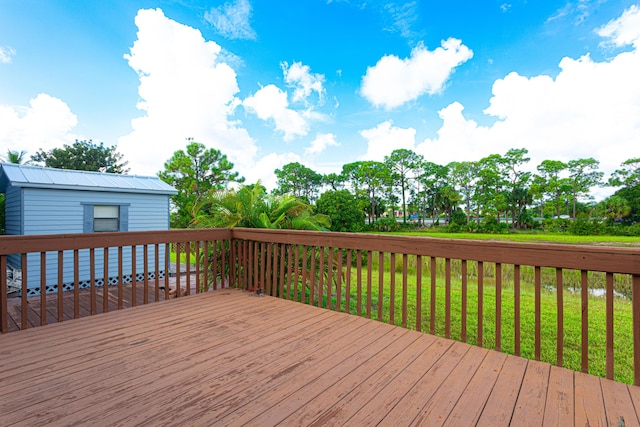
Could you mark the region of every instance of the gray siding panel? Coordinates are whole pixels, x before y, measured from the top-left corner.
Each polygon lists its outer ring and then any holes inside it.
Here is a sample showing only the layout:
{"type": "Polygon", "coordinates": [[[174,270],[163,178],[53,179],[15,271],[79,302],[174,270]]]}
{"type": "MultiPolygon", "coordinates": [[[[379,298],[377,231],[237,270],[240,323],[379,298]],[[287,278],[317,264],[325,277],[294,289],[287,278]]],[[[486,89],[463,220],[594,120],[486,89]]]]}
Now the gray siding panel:
{"type": "MultiPolygon", "coordinates": [[[[22,190],[16,187],[8,186],[5,195],[5,233],[8,235],[22,235],[22,226],[23,222],[22,217],[22,190]]],[[[21,260],[19,255],[8,255],[7,260],[8,264],[16,268],[21,268],[21,260]]]]}
{"type": "MultiPolygon", "coordinates": [[[[127,231],[160,230],[168,229],[168,195],[162,195],[58,190],[24,188],[23,193],[23,235],[81,233],[85,231],[84,214],[87,204],[126,204],[127,231]]],[[[28,267],[28,288],[33,289],[40,287],[40,254],[30,254],[27,261],[28,267]]],[[[48,253],[46,259],[46,284],[50,286],[58,283],[57,262],[58,253],[48,253]]],[[[81,282],[90,280],[90,257],[89,250],[81,250],[79,254],[79,278],[81,282]]],[[[73,251],[64,251],[63,283],[73,283],[73,251]]],[[[96,249],[95,280],[103,279],[104,274],[103,249],[96,249]]],[[[118,276],[117,259],[117,249],[112,247],[109,251],[109,278],[118,276]]],[[[132,270],[130,258],[131,248],[127,246],[124,250],[123,276],[131,275],[132,270]]],[[[136,251],[136,272],[140,275],[144,270],[143,247],[138,247],[136,251]]],[[[154,247],[150,245],[148,263],[150,272],[155,271],[154,258],[154,247]]],[[[160,259],[160,271],[166,271],[164,264],[164,246],[159,251],[160,259]]]]}
{"type": "Polygon", "coordinates": [[[9,186],[7,189],[5,196],[5,229],[7,235],[22,235],[22,192],[20,188],[9,186]]]}
{"type": "Polygon", "coordinates": [[[84,231],[84,204],[114,204],[128,204],[128,231],[134,231],[167,229],[167,223],[169,215],[167,201],[169,196],[161,195],[76,191],[37,189],[24,189],[24,235],[43,234],[80,233],[84,231]]]}

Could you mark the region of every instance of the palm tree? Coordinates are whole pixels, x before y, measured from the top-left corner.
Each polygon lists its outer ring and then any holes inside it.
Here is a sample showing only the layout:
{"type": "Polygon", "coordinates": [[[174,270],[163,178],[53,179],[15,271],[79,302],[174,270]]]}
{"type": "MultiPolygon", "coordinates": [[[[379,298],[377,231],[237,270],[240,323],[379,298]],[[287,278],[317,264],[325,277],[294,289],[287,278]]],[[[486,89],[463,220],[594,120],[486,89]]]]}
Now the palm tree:
{"type": "Polygon", "coordinates": [[[8,149],[7,152],[6,158],[6,162],[15,164],[19,164],[28,163],[28,162],[29,161],[25,162],[25,157],[27,153],[27,151],[23,150],[18,151],[16,150],[12,150],[8,149]]]}
{"type": "Polygon", "coordinates": [[[243,186],[237,190],[228,190],[212,193],[204,197],[196,206],[196,211],[192,225],[198,228],[221,227],[234,227],[311,230],[322,231],[327,230],[330,225],[327,215],[313,214],[311,206],[302,200],[290,195],[268,195],[264,187],[259,182],[255,185],[243,186]]]}
{"type": "MultiPolygon", "coordinates": [[[[206,194],[195,206],[194,219],[191,225],[197,228],[222,227],[235,227],[327,231],[330,226],[329,216],[318,214],[313,214],[312,208],[307,202],[290,195],[270,195],[266,193],[266,189],[258,182],[258,184],[243,186],[236,190],[227,190],[206,194]]],[[[230,249],[227,244],[218,243],[215,249],[211,248],[208,254],[208,263],[218,272],[227,276],[240,273],[238,272],[221,271],[224,267],[223,258],[229,256],[230,249]]],[[[261,289],[261,285],[253,285],[254,290],[261,289]]],[[[212,277],[212,282],[219,279],[212,277]]],[[[280,256],[274,252],[273,257],[280,256]]],[[[310,261],[304,265],[311,265],[310,261]]],[[[257,276],[254,282],[258,283],[257,276]]],[[[211,282],[203,285],[209,286],[211,282]]]]}

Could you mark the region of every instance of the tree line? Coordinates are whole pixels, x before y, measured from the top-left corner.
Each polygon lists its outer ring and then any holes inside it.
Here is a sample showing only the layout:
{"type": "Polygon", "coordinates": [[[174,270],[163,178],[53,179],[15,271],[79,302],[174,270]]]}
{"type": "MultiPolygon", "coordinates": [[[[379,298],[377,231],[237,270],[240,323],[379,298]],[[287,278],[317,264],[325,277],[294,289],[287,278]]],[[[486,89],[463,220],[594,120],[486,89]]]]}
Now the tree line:
{"type": "MultiPolygon", "coordinates": [[[[275,227],[292,222],[281,217],[289,205],[289,216],[302,215],[309,220],[303,227],[314,229],[330,228],[337,231],[359,231],[365,229],[392,229],[403,225],[420,226],[446,225],[451,231],[469,231],[502,232],[508,229],[526,229],[542,227],[552,231],[569,230],[584,234],[598,234],[615,228],[631,234],[640,234],[640,160],[640,158],[629,158],[606,179],[595,158],[582,158],[568,161],[544,160],[532,170],[527,148],[511,149],[503,154],[493,154],[475,161],[453,162],[443,165],[432,162],[412,150],[396,149],[382,161],[358,161],[343,165],[340,173],[321,174],[297,162],[293,162],[275,170],[278,183],[270,193],[259,182],[243,186],[245,180],[222,152],[189,140],[185,149],[177,150],[158,173],[159,177],[179,190],[172,200],[171,227],[181,228],[193,226],[260,223],[275,227]],[[596,202],[591,195],[594,189],[606,185],[618,188],[614,194],[604,200],[596,202]],[[243,223],[242,215],[256,217],[243,223]],[[234,198],[237,207],[230,207],[234,198]]],[[[47,151],[41,150],[31,157],[31,162],[51,167],[119,173],[127,173],[127,164],[115,148],[93,143],[90,139],[47,151]]],[[[6,160],[21,163],[26,153],[8,151],[6,160]]]]}

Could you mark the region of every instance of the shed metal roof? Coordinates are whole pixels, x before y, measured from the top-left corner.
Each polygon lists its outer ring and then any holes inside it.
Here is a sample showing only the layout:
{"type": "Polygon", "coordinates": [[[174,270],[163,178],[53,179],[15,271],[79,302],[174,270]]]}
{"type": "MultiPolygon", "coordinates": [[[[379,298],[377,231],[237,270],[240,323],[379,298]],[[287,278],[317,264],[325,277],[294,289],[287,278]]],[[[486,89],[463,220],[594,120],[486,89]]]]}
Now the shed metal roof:
{"type": "Polygon", "coordinates": [[[38,188],[115,192],[163,194],[171,195],[177,194],[177,190],[157,177],[130,175],[59,169],[6,163],[0,163],[0,192],[5,192],[7,186],[38,188]]]}

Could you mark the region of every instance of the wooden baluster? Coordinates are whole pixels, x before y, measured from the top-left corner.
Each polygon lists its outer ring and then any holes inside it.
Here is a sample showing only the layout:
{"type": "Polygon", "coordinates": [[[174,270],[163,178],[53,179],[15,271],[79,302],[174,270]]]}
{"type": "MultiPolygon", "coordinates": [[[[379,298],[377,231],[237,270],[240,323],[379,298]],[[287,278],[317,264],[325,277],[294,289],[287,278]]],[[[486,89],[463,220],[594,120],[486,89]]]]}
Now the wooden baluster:
{"type": "Polygon", "coordinates": [[[467,323],[468,309],[467,305],[468,301],[468,271],[467,260],[463,259],[461,262],[461,328],[461,341],[466,344],[467,340],[467,323]]]}
{"type": "Polygon", "coordinates": [[[313,301],[315,296],[315,285],[316,263],[316,246],[311,246],[310,269],[310,275],[309,279],[310,283],[309,292],[309,305],[313,305],[313,301]]]}
{"type": "Polygon", "coordinates": [[[90,278],[90,314],[95,316],[96,312],[96,298],[95,277],[95,271],[96,267],[95,262],[95,249],[90,247],[89,252],[90,278]]]}
{"type": "Polygon", "coordinates": [[[521,325],[520,321],[521,317],[520,298],[520,286],[521,270],[520,265],[514,265],[514,352],[516,356],[521,356],[521,325]]]}
{"type": "Polygon", "coordinates": [[[287,253],[287,268],[286,266],[287,271],[286,294],[286,298],[291,301],[292,297],[292,288],[294,272],[293,256],[294,246],[292,245],[287,245],[286,251],[287,253]]]}
{"type": "Polygon", "coordinates": [[[279,269],[279,281],[278,294],[277,296],[284,299],[285,279],[285,271],[286,259],[285,244],[280,244],[279,269]]]}
{"type": "Polygon", "coordinates": [[[541,354],[541,267],[536,266],[534,270],[535,301],[534,303],[535,317],[535,360],[540,360],[541,354]]]}
{"type": "MultiPolygon", "coordinates": [[[[308,264],[308,247],[303,245],[303,250],[302,257],[303,255],[302,266],[302,285],[300,291],[300,302],[306,303],[306,294],[308,278],[308,270],[307,272],[308,264]]],[[[310,296],[310,300],[313,298],[310,296]]]]}
{"type": "Polygon", "coordinates": [[[102,310],[104,314],[109,311],[108,305],[109,299],[108,289],[109,281],[109,248],[103,248],[103,305],[102,310]]]}
{"type": "Polygon", "coordinates": [[[58,272],[58,288],[57,293],[58,297],[57,306],[58,322],[62,322],[64,319],[64,275],[63,271],[64,259],[64,251],[58,251],[58,264],[57,268],[58,272]]]}
{"type": "Polygon", "coordinates": [[[299,290],[300,268],[299,269],[300,257],[300,253],[301,247],[298,245],[292,246],[294,253],[294,259],[293,266],[294,270],[293,275],[293,301],[299,301],[298,296],[299,290]]]}
{"type": "Polygon", "coordinates": [[[495,307],[496,311],[495,338],[495,348],[497,351],[501,351],[501,334],[502,326],[501,322],[502,304],[501,305],[502,297],[502,263],[495,263],[495,286],[496,298],[495,307]]]}
{"type": "Polygon", "coordinates": [[[396,253],[390,253],[390,295],[389,320],[390,324],[395,325],[395,302],[396,288],[395,290],[396,285],[395,281],[396,277],[396,253]]]}
{"type": "Polygon", "coordinates": [[[367,287],[366,310],[366,317],[370,319],[371,318],[372,302],[372,259],[373,261],[372,251],[368,250],[367,253],[367,287]]]}
{"type": "Polygon", "coordinates": [[[560,268],[556,268],[556,281],[557,303],[557,358],[556,362],[557,366],[562,367],[563,365],[564,341],[564,315],[563,292],[563,270],[560,268]]]}
{"type": "MultiPolygon", "coordinates": [[[[124,281],[123,272],[123,247],[119,245],[118,250],[118,310],[123,309],[123,279],[124,281]]],[[[166,276],[168,277],[169,274],[168,269],[169,264],[167,262],[167,271],[166,276]]],[[[168,255],[168,250],[167,253],[168,255]]]]}
{"type": "Polygon", "coordinates": [[[157,303],[160,298],[160,288],[159,259],[159,244],[154,244],[154,268],[155,266],[154,275],[154,299],[157,303]]]}
{"type": "MultiPolygon", "coordinates": [[[[209,243],[206,239],[203,243],[202,256],[203,281],[202,286],[203,291],[209,291],[209,243]]],[[[245,267],[242,271],[246,271],[245,267]]]]}
{"type": "Polygon", "coordinates": [[[477,345],[482,348],[483,344],[483,292],[484,270],[484,264],[480,260],[477,264],[477,279],[478,293],[477,300],[478,298],[477,331],[477,345]]]}
{"type": "Polygon", "coordinates": [[[612,380],[614,377],[614,274],[608,272],[606,275],[606,378],[612,380]]]}
{"type": "Polygon", "coordinates": [[[181,243],[177,242],[179,243],[174,243],[175,257],[176,261],[175,262],[176,266],[175,277],[176,278],[175,282],[175,297],[179,299],[181,292],[181,252],[180,247],[181,243]]]}
{"type": "Polygon", "coordinates": [[[148,287],[149,282],[148,281],[149,272],[148,259],[148,245],[144,243],[143,248],[143,255],[144,259],[143,266],[144,274],[143,283],[144,287],[143,294],[143,304],[147,304],[149,302],[148,287]]]}
{"type": "Polygon", "coordinates": [[[46,282],[47,271],[46,252],[41,252],[40,255],[40,325],[43,326],[47,324],[46,296],[47,287],[46,282]]]}
{"type": "MultiPolygon", "coordinates": [[[[165,300],[169,300],[170,296],[170,243],[165,243],[164,246],[165,247],[164,252],[165,257],[164,266],[165,270],[164,275],[164,286],[165,300]]],[[[119,295],[121,292],[122,276],[120,277],[119,284],[119,295]]],[[[122,260],[121,258],[119,264],[122,265],[122,260]]]]}
{"type": "Polygon", "coordinates": [[[8,322],[8,314],[7,279],[8,281],[7,272],[7,261],[5,255],[0,255],[0,333],[6,333],[9,331],[8,322]]]}
{"type": "Polygon", "coordinates": [[[186,285],[185,283],[186,291],[186,295],[191,295],[191,272],[190,268],[191,264],[191,242],[189,241],[185,243],[185,275],[186,285]]]}
{"type": "Polygon", "coordinates": [[[264,282],[264,292],[269,295],[273,295],[272,291],[273,285],[272,274],[273,276],[272,267],[272,243],[267,243],[262,247],[266,252],[266,263],[263,267],[264,270],[266,266],[266,270],[264,282]]]}
{"type": "Polygon", "coordinates": [[[408,254],[403,254],[403,264],[402,287],[402,327],[407,329],[408,307],[408,254]]]}
{"type": "Polygon", "coordinates": [[[445,338],[449,339],[451,335],[451,258],[445,258],[445,338]]]}
{"type": "Polygon", "coordinates": [[[341,312],[342,310],[342,284],[343,262],[343,249],[339,247],[337,256],[338,258],[337,274],[336,295],[336,311],[341,312]]]}
{"type": "Polygon", "coordinates": [[[132,307],[136,307],[137,297],[137,268],[136,270],[137,264],[137,248],[134,244],[131,248],[131,258],[132,256],[131,265],[132,269],[131,278],[131,303],[132,307]]]}
{"type": "MultiPolygon", "coordinates": [[[[422,256],[417,255],[416,260],[416,330],[421,332],[422,328],[422,256]]],[[[395,269],[394,271],[394,277],[395,275],[395,269]]]]}
{"type": "Polygon", "coordinates": [[[350,313],[351,285],[351,279],[352,257],[352,250],[348,248],[346,263],[347,261],[345,277],[346,275],[345,306],[346,313],[350,313]]]}
{"type": "Polygon", "coordinates": [[[362,311],[362,253],[359,249],[356,254],[357,284],[357,299],[356,314],[361,317],[362,311]]]}
{"type": "Polygon", "coordinates": [[[142,304],[149,304],[149,245],[145,244],[146,245],[142,245],[142,255],[144,259],[142,263],[142,268],[144,277],[142,279],[142,285],[145,287],[142,291],[142,304]]]}
{"type": "Polygon", "coordinates": [[[379,269],[378,274],[378,290],[377,301],[378,321],[383,321],[383,310],[384,288],[384,253],[379,251],[378,256],[379,269]]]}
{"type": "MultiPolygon", "coordinates": [[[[79,261],[79,250],[75,248],[74,253],[74,319],[80,318],[79,289],[79,268],[80,270],[79,261]]],[[[24,279],[24,275],[25,271],[23,271],[23,281],[24,279]]],[[[26,257],[25,260],[26,263],[26,257]]]]}
{"type": "Polygon", "coordinates": [[[584,270],[581,270],[581,282],[582,312],[582,361],[581,368],[582,372],[587,373],[589,361],[588,360],[588,271],[584,270]]]}
{"type": "Polygon", "coordinates": [[[436,327],[435,329],[436,323],[436,281],[437,265],[435,257],[430,257],[430,275],[431,279],[430,302],[430,333],[435,335],[436,327]]]}
{"type": "MultiPolygon", "coordinates": [[[[213,288],[215,291],[218,287],[218,264],[218,241],[213,241],[213,265],[212,272],[213,288]]],[[[254,242],[251,242],[251,253],[250,251],[251,260],[257,263],[257,249],[257,245],[254,245],[254,242]]],[[[252,277],[253,281],[257,281],[257,264],[255,266],[252,262],[251,264],[253,267],[253,275],[252,277]]],[[[257,287],[254,283],[253,287],[257,287]]],[[[220,273],[221,277],[224,274],[220,273]]]]}
{"type": "Polygon", "coordinates": [[[27,303],[28,289],[28,270],[27,265],[28,258],[26,252],[21,255],[21,264],[22,268],[21,275],[21,285],[22,289],[21,306],[21,329],[27,329],[28,325],[28,307],[27,303]]]}
{"type": "Polygon", "coordinates": [[[633,348],[634,360],[633,358],[634,382],[634,386],[640,386],[640,275],[634,274],[632,277],[632,313],[633,335],[633,348]]]}
{"type": "Polygon", "coordinates": [[[328,248],[327,261],[327,281],[326,305],[327,310],[332,308],[331,302],[332,292],[333,270],[333,248],[328,248]]]}

